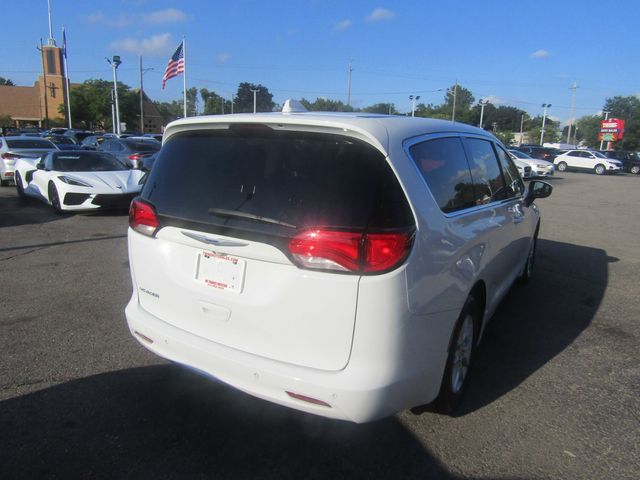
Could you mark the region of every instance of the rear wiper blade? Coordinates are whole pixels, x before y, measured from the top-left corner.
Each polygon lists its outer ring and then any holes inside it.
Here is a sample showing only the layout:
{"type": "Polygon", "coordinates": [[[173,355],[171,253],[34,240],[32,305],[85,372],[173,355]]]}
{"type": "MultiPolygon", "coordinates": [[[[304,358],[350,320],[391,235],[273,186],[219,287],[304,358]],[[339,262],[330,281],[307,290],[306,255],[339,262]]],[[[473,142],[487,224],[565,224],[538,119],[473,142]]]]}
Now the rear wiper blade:
{"type": "Polygon", "coordinates": [[[265,223],[278,225],[294,229],[298,229],[296,226],[279,220],[261,216],[249,213],[232,210],[221,209],[215,208],[210,208],[208,211],[209,214],[218,216],[222,217],[233,218],[239,218],[251,220],[260,222],[265,223]]]}

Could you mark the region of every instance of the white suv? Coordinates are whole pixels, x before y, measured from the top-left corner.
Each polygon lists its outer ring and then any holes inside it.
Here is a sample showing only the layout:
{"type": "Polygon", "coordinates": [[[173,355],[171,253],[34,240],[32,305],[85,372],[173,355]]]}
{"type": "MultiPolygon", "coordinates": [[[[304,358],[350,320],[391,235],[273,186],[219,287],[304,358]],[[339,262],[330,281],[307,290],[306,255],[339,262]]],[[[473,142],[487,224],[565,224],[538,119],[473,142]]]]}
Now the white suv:
{"type": "Polygon", "coordinates": [[[559,155],[554,159],[554,163],[559,171],[563,172],[570,169],[591,171],[599,175],[607,173],[616,173],[621,171],[622,167],[622,163],[616,160],[611,159],[599,152],[586,150],[569,150],[559,155]]]}
{"type": "Polygon", "coordinates": [[[125,309],[130,331],[141,344],[158,355],[206,373],[255,396],[296,409],[328,417],[365,422],[433,401],[443,411],[453,411],[463,394],[474,351],[486,323],[516,278],[528,279],[532,271],[540,219],[534,199],[550,195],[550,185],[533,180],[526,189],[504,147],[493,136],[475,127],[438,120],[365,114],[279,113],[196,117],[171,122],[165,133],[164,143],[140,196],[130,208],[129,252],[134,295],[125,309]]]}

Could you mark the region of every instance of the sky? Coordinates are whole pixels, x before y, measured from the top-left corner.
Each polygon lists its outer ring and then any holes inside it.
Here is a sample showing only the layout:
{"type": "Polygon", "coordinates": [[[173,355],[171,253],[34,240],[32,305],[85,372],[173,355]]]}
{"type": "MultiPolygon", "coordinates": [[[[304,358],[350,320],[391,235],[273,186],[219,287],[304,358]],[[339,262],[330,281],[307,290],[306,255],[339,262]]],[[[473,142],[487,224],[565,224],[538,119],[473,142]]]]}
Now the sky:
{"type": "MultiPolygon", "coordinates": [[[[61,45],[63,25],[67,36],[69,75],[74,84],[92,78],[112,79],[112,71],[105,58],[120,54],[123,63],[118,70],[119,80],[136,89],[139,85],[139,54],[143,57],[145,92],[156,101],[182,100],[182,77],[171,79],[162,91],[161,79],[168,60],[184,36],[186,40],[187,86],[209,89],[230,100],[241,81],[265,85],[280,105],[288,98],[327,98],[348,102],[348,66],[351,61],[351,103],[355,108],[391,101],[401,113],[412,110],[409,95],[421,95],[419,102],[442,104],[445,90],[456,82],[471,91],[476,99],[520,108],[535,116],[542,113],[542,103],[551,104],[549,116],[564,123],[571,117],[572,85],[575,81],[575,117],[599,114],[607,98],[640,94],[640,38],[638,34],[639,0],[608,2],[585,0],[474,1],[332,0],[213,1],[197,0],[112,0],[105,2],[51,0],[54,39],[61,45]]],[[[3,2],[0,36],[0,75],[19,85],[32,86],[42,68],[36,45],[49,37],[46,0],[25,0],[21,2],[3,2]]]]}

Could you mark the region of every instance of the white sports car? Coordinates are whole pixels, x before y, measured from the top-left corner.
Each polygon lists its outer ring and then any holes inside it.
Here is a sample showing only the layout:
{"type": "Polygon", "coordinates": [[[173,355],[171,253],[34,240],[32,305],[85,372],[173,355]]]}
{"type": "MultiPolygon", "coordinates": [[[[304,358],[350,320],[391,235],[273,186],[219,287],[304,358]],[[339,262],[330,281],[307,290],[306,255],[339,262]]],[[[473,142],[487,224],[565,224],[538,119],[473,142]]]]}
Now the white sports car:
{"type": "Polygon", "coordinates": [[[110,154],[102,152],[86,151],[57,151],[47,153],[36,159],[22,158],[18,159],[15,166],[15,181],[18,194],[36,197],[51,205],[57,212],[64,211],[91,210],[101,208],[124,208],[128,206],[132,198],[138,195],[143,185],[144,172],[132,169],[110,154]]]}

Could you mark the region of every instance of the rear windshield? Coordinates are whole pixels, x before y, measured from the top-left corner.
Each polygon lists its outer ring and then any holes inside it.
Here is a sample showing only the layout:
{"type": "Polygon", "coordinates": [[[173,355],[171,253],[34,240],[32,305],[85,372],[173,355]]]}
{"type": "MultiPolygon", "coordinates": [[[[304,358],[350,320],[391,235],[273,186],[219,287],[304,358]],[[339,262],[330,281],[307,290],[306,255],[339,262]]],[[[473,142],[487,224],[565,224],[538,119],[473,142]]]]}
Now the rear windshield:
{"type": "Polygon", "coordinates": [[[75,152],[73,153],[63,152],[53,154],[53,170],[63,172],[71,172],[75,171],[79,172],[102,171],[119,171],[129,169],[126,165],[110,154],[94,152],[75,152]]]}
{"type": "Polygon", "coordinates": [[[28,149],[38,149],[42,148],[51,149],[55,148],[53,144],[50,141],[42,139],[6,139],[9,148],[28,149]]]}
{"type": "Polygon", "coordinates": [[[281,229],[320,227],[346,229],[379,230],[412,226],[414,221],[406,199],[395,175],[381,153],[366,143],[344,136],[303,132],[277,131],[246,135],[227,130],[206,131],[173,136],[161,149],[141,196],[153,204],[160,215],[222,227],[232,227],[265,233],[284,233],[281,229]]]}
{"type": "Polygon", "coordinates": [[[160,150],[161,146],[159,143],[153,140],[145,141],[133,141],[126,139],[122,141],[132,150],[138,152],[155,152],[160,150]]]}

